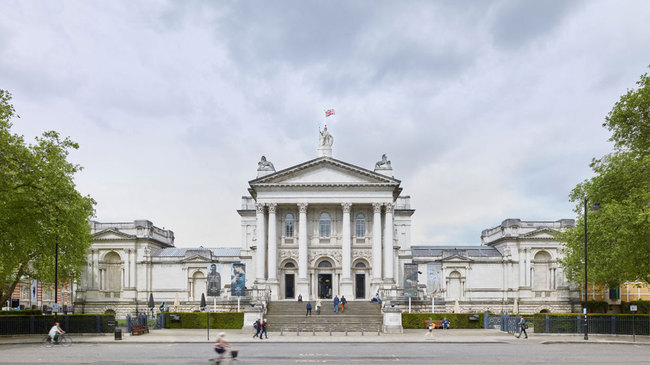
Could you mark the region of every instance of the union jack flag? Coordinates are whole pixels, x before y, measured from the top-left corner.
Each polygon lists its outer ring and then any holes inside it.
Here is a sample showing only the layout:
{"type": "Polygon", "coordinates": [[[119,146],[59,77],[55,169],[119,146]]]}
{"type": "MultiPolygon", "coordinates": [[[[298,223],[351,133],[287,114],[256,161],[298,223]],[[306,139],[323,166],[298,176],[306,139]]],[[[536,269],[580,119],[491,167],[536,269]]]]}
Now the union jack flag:
{"type": "Polygon", "coordinates": [[[325,116],[328,117],[335,114],[335,110],[333,109],[329,109],[325,111],[325,116]]]}

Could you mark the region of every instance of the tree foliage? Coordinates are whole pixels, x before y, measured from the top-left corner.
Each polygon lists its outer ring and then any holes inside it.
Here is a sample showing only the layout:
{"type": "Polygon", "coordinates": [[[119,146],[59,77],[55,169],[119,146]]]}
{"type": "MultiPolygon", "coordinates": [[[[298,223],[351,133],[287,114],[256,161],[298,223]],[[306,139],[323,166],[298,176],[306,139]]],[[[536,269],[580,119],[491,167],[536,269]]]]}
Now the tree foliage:
{"type": "Polygon", "coordinates": [[[587,223],[588,231],[588,281],[597,284],[603,284],[613,287],[625,282],[632,281],[650,282],[650,78],[645,73],[637,83],[638,88],[630,90],[616,103],[603,124],[613,133],[610,141],[614,142],[614,151],[599,159],[594,159],[590,165],[596,176],[577,185],[570,194],[570,200],[576,203],[575,211],[579,215],[576,227],[564,233],[562,237],[566,243],[566,255],[562,262],[570,279],[581,283],[584,267],[584,198],[588,199],[591,206],[595,202],[600,202],[601,209],[597,211],[588,211],[587,223]]]}
{"type": "Polygon", "coordinates": [[[74,174],[82,168],[67,161],[70,149],[77,149],[78,145],[68,138],[63,138],[55,131],[47,131],[32,144],[26,144],[23,137],[11,132],[11,120],[17,118],[9,93],[0,89],[0,303],[4,303],[10,296],[19,280],[24,277],[36,278],[46,282],[54,282],[55,247],[58,242],[59,254],[58,272],[60,280],[77,278],[85,261],[85,254],[91,243],[90,227],[87,220],[94,215],[94,200],[88,196],[82,196],[76,189],[73,179],[74,174]]]}

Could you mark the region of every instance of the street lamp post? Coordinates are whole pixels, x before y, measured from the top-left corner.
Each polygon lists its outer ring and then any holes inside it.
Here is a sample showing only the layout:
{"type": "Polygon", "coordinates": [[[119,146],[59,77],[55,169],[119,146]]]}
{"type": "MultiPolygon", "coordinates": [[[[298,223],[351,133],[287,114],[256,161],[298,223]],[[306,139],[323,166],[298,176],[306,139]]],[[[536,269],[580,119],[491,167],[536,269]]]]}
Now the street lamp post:
{"type": "MultiPolygon", "coordinates": [[[[588,295],[587,292],[588,287],[587,264],[587,214],[588,196],[584,200],[584,305],[583,309],[584,321],[584,340],[588,340],[588,329],[587,306],[588,295]]],[[[596,202],[591,210],[596,210],[600,209],[600,205],[596,202]]]]}
{"type": "Polygon", "coordinates": [[[54,304],[54,308],[55,321],[58,321],[58,238],[55,243],[55,276],[54,285],[55,289],[54,304]]]}

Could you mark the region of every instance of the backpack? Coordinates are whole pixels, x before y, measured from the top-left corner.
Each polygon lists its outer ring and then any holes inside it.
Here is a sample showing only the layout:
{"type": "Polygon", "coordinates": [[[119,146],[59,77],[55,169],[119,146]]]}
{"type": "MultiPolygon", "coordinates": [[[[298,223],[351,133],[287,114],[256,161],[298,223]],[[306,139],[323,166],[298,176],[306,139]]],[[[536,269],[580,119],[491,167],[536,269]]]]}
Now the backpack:
{"type": "Polygon", "coordinates": [[[260,324],[256,321],[255,323],[254,321],[254,325],[253,325],[255,329],[259,329],[260,324]]]}

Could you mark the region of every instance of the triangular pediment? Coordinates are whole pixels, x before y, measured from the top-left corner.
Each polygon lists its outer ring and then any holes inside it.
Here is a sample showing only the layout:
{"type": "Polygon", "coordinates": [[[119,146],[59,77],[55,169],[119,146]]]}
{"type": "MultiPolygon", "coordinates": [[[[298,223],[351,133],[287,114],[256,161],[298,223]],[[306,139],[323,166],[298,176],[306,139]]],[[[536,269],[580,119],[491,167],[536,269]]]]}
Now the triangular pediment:
{"type": "Polygon", "coordinates": [[[267,176],[250,181],[251,186],[262,185],[287,185],[291,186],[330,185],[393,185],[398,186],[400,181],[391,177],[385,176],[363,168],[330,158],[320,158],[282,170],[267,176]]]}
{"type": "Polygon", "coordinates": [[[212,261],[211,258],[207,258],[203,256],[197,255],[192,255],[194,256],[187,257],[180,261],[182,263],[189,263],[204,262],[208,263],[212,261]]]}
{"type": "Polygon", "coordinates": [[[96,233],[93,236],[95,240],[108,240],[127,239],[131,239],[135,238],[135,236],[124,233],[114,229],[110,228],[96,233]]]}
{"type": "Polygon", "coordinates": [[[448,256],[441,259],[441,261],[454,262],[464,262],[473,261],[473,260],[467,257],[459,255],[450,255],[452,256],[448,256]]]}
{"type": "Polygon", "coordinates": [[[559,233],[558,231],[551,229],[547,227],[544,227],[527,233],[522,235],[521,237],[536,239],[554,239],[556,234],[559,233]]]}

